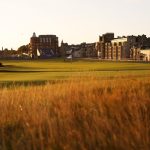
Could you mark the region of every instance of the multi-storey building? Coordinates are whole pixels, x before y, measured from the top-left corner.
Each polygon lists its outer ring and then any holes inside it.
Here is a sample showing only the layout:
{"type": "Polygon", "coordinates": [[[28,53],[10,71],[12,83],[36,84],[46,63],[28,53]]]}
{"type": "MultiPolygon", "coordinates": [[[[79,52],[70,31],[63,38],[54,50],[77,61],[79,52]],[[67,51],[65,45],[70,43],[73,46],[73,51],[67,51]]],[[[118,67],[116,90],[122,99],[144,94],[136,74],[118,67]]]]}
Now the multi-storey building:
{"type": "Polygon", "coordinates": [[[146,47],[146,48],[150,47],[150,38],[148,38],[144,35],[140,36],[130,36],[124,37],[126,36],[115,38],[113,33],[106,33],[99,37],[99,42],[97,42],[96,46],[98,57],[102,59],[115,60],[136,59],[134,60],[140,59],[140,54],[139,49],[143,48],[141,47],[146,47]]]}
{"type": "Polygon", "coordinates": [[[31,55],[32,53],[33,57],[37,57],[39,52],[41,56],[47,56],[45,55],[51,56],[55,56],[59,54],[58,41],[58,37],[55,35],[39,35],[39,36],[38,38],[34,32],[33,35],[30,40],[30,45],[31,55]]]}
{"type": "Polygon", "coordinates": [[[108,59],[120,60],[123,59],[130,58],[130,53],[129,52],[130,50],[128,42],[128,38],[124,37],[120,38],[118,38],[111,41],[112,45],[111,43],[112,55],[113,56],[108,59]]]}
{"type": "Polygon", "coordinates": [[[114,33],[105,33],[107,34],[103,34],[102,36],[99,36],[99,41],[96,45],[96,46],[98,49],[98,54],[100,58],[104,59],[108,57],[107,54],[107,50],[109,49],[107,49],[109,44],[112,42],[110,41],[114,39],[114,33]]]}

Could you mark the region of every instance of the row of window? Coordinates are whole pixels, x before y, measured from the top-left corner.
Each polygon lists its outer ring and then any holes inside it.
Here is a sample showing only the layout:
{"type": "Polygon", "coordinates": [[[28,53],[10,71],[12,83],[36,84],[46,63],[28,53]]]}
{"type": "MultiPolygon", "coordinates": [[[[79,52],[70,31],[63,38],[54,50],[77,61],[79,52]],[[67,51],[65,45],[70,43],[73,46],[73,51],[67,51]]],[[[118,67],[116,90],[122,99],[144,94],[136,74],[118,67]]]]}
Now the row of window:
{"type": "Polygon", "coordinates": [[[43,43],[51,43],[51,38],[40,38],[40,42],[43,43]]]}

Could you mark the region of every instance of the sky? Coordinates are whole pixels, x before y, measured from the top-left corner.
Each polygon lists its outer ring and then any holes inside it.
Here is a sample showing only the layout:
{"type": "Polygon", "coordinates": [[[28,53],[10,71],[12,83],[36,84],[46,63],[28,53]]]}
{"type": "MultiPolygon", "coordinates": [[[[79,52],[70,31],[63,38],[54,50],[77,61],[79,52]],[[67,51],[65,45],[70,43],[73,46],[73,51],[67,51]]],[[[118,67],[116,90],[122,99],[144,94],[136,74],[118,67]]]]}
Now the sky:
{"type": "Polygon", "coordinates": [[[30,38],[35,31],[37,35],[46,34],[56,34],[59,38],[59,42],[63,41],[71,44],[75,44],[85,42],[94,42],[98,41],[98,36],[107,32],[114,32],[116,37],[124,35],[138,35],[145,34],[150,37],[150,0],[0,0],[0,49],[2,47],[10,49],[10,48],[17,49],[19,46],[28,44],[30,42],[30,38]]]}

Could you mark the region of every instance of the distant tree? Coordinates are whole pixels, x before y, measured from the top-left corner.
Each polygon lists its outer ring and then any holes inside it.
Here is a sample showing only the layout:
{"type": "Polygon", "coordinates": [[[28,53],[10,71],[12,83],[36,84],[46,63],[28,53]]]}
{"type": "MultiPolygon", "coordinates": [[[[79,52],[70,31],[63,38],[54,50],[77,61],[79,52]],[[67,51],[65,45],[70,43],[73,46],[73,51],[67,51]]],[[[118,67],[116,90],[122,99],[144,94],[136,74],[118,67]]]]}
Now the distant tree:
{"type": "Polygon", "coordinates": [[[5,47],[4,51],[8,51],[7,47],[6,49],[5,47]]]}
{"type": "Polygon", "coordinates": [[[19,47],[17,51],[20,53],[28,53],[29,51],[29,45],[23,45],[19,47]]]}

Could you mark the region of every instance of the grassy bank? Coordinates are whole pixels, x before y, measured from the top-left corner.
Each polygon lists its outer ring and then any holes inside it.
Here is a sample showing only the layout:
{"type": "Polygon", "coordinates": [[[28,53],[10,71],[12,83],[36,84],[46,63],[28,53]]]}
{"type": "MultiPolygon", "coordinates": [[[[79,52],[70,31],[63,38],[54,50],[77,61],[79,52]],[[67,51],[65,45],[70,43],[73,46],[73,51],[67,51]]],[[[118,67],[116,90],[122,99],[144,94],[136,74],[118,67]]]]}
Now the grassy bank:
{"type": "Polygon", "coordinates": [[[0,149],[20,150],[78,150],[97,150],[101,149],[112,150],[120,150],[141,149],[148,150],[150,146],[150,126],[149,128],[150,120],[150,77],[144,78],[124,78],[120,77],[112,79],[104,79],[102,80],[96,77],[89,77],[85,78],[81,77],[69,79],[65,83],[62,79],[57,83],[52,84],[48,82],[44,85],[35,86],[33,85],[25,87],[25,86],[6,88],[0,89],[0,149]]]}

